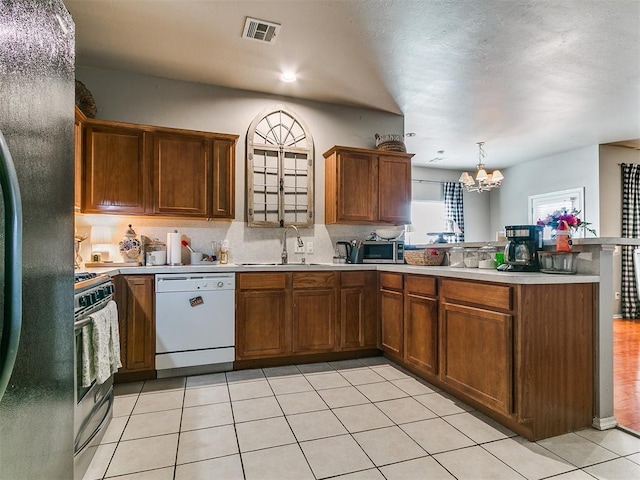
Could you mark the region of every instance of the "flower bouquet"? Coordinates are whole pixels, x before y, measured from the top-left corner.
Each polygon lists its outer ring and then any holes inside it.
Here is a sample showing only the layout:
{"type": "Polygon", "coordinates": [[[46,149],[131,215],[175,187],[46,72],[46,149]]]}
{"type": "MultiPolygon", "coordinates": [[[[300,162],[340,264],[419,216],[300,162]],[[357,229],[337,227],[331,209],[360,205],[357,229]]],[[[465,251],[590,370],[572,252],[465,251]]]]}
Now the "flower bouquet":
{"type": "Polygon", "coordinates": [[[575,209],[569,211],[566,209],[561,209],[553,212],[543,219],[539,219],[535,224],[549,227],[554,231],[561,229],[560,227],[565,221],[571,231],[576,231],[581,228],[591,233],[595,236],[597,236],[596,231],[592,228],[589,227],[590,223],[582,221],[578,216],[581,212],[575,209]]]}

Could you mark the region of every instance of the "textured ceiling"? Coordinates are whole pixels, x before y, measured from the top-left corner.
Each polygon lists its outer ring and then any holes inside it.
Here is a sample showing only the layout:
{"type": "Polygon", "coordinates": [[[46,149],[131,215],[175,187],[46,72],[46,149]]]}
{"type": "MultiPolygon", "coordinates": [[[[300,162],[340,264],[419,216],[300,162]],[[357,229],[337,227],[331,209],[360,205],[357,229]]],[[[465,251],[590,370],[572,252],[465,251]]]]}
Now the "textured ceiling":
{"type": "Polygon", "coordinates": [[[445,160],[427,165],[442,168],[471,168],[477,161],[476,141],[486,141],[487,168],[498,168],[584,146],[640,138],[640,0],[513,0],[263,0],[257,1],[231,0],[64,0],[76,23],[77,64],[99,67],[393,112],[405,115],[405,132],[415,132],[417,136],[405,139],[417,165],[439,156],[445,160]],[[246,15],[283,24],[280,33],[272,46],[240,38],[246,15]],[[277,79],[284,69],[296,70],[300,81],[285,85],[277,79]]]}

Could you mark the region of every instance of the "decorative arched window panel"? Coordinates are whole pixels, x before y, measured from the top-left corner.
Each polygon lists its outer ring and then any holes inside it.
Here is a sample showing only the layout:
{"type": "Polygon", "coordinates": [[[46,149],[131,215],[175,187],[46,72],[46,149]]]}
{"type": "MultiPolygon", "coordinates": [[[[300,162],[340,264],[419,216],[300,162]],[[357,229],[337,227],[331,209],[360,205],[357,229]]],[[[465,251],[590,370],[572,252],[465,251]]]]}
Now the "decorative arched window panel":
{"type": "Polygon", "coordinates": [[[277,106],[266,110],[256,117],[250,126],[247,137],[247,218],[249,226],[280,227],[291,224],[301,227],[311,227],[314,222],[314,197],[313,193],[314,165],[314,150],[312,137],[304,121],[291,111],[281,106],[277,106]]]}

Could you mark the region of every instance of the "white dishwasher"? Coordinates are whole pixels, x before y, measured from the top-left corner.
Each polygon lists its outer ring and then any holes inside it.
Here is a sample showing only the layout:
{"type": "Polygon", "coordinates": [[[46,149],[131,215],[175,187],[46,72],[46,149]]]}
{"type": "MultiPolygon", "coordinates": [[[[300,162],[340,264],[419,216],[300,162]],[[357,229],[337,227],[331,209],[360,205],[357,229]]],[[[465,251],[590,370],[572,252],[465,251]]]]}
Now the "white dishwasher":
{"type": "Polygon", "coordinates": [[[231,369],[235,356],[235,273],[222,273],[218,274],[156,274],[156,369],[159,377],[166,377],[178,375],[206,373],[231,369]]]}

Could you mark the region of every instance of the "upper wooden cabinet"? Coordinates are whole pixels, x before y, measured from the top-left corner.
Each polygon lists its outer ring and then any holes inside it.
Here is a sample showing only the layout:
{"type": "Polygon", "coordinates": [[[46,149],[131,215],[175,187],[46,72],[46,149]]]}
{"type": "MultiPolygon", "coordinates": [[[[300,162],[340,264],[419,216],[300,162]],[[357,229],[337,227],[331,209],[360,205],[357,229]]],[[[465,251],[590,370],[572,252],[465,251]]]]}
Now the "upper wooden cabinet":
{"type": "Polygon", "coordinates": [[[82,163],[75,173],[83,187],[81,193],[83,213],[109,213],[135,215],[153,215],[174,217],[210,218],[233,219],[235,206],[235,146],[238,136],[167,128],[91,119],[84,119],[84,141],[75,147],[82,151],[82,163]]]}
{"type": "Polygon", "coordinates": [[[80,110],[76,105],[75,110],[74,141],[74,169],[75,173],[74,194],[74,208],[76,212],[80,212],[82,207],[82,171],[83,149],[82,147],[83,143],[84,123],[86,119],[85,115],[80,110]]]}
{"type": "Polygon", "coordinates": [[[84,181],[82,213],[105,213],[139,215],[146,214],[149,179],[145,144],[147,133],[137,128],[90,123],[86,121],[85,130],[83,171],[84,181]]]}
{"type": "Polygon", "coordinates": [[[411,160],[412,154],[335,146],[324,153],[325,161],[325,223],[358,223],[362,224],[373,223],[406,224],[410,223],[411,182],[411,160]]]}
{"type": "Polygon", "coordinates": [[[208,142],[205,138],[197,136],[177,135],[169,133],[156,133],[153,137],[153,198],[154,202],[152,211],[156,214],[172,216],[187,216],[206,217],[208,213],[208,205],[211,194],[210,190],[212,184],[211,177],[212,173],[209,160],[208,142]]]}

